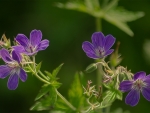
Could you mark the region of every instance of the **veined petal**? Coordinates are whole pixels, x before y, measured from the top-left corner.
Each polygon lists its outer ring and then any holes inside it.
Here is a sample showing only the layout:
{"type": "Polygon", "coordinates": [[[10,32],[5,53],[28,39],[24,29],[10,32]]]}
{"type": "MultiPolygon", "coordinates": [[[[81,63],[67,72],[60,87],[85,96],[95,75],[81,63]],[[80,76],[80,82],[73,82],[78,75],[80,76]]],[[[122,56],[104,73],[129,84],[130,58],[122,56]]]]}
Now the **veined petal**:
{"type": "Polygon", "coordinates": [[[42,40],[39,44],[37,48],[37,51],[41,50],[45,50],[49,45],[49,40],[45,39],[46,40],[42,40]]]}
{"type": "Polygon", "coordinates": [[[104,56],[107,56],[111,54],[111,53],[115,50],[111,49],[107,51],[106,52],[104,56]]]}
{"type": "Polygon", "coordinates": [[[7,63],[12,61],[12,59],[8,51],[9,50],[7,50],[3,48],[4,49],[0,50],[0,54],[2,59],[3,59],[3,61],[7,63]]]}
{"type": "Polygon", "coordinates": [[[21,53],[19,53],[14,50],[12,52],[12,58],[19,63],[21,62],[22,58],[20,54],[21,53]]]}
{"type": "Polygon", "coordinates": [[[126,97],[125,101],[126,103],[127,104],[131,106],[136,106],[138,104],[140,97],[140,90],[136,90],[132,89],[128,94],[126,97]]]}
{"type": "Polygon", "coordinates": [[[20,53],[24,53],[25,51],[24,47],[20,45],[16,45],[18,46],[12,46],[12,48],[16,51],[20,53]]]}
{"type": "Polygon", "coordinates": [[[21,68],[20,69],[20,73],[18,75],[23,83],[24,82],[27,80],[27,75],[25,71],[21,68]]]}
{"type": "Polygon", "coordinates": [[[105,50],[105,51],[109,50],[113,45],[114,44],[116,39],[111,35],[107,35],[105,38],[105,42],[104,40],[105,44],[104,46],[105,50]]]}
{"type": "Polygon", "coordinates": [[[142,94],[146,100],[147,99],[149,102],[150,100],[150,86],[146,87],[143,87],[141,93],[142,91],[142,94]]]}
{"type": "Polygon", "coordinates": [[[12,73],[14,74],[11,74],[8,80],[7,85],[10,90],[15,90],[18,86],[19,81],[18,78],[19,78],[17,74],[16,73],[12,73]]]}
{"type": "Polygon", "coordinates": [[[150,75],[146,76],[145,75],[144,81],[143,81],[146,85],[150,87],[150,75]]]}
{"type": "Polygon", "coordinates": [[[97,59],[102,57],[97,57],[95,54],[91,53],[86,53],[86,55],[90,58],[97,59]]]}
{"type": "Polygon", "coordinates": [[[32,30],[30,34],[30,39],[31,45],[35,47],[36,45],[37,47],[40,42],[42,38],[42,32],[39,30],[32,30]]]}
{"type": "Polygon", "coordinates": [[[144,79],[146,77],[146,73],[143,71],[139,71],[141,72],[136,72],[138,73],[134,74],[134,80],[140,79],[144,79]]]}
{"type": "Polygon", "coordinates": [[[119,90],[123,91],[121,92],[126,92],[130,90],[131,90],[133,83],[133,81],[129,81],[128,80],[121,82],[119,88],[119,90]]]}
{"type": "Polygon", "coordinates": [[[15,39],[16,39],[17,42],[20,42],[18,43],[24,47],[24,48],[28,48],[29,46],[29,39],[23,34],[18,34],[15,39]]]}
{"type": "Polygon", "coordinates": [[[96,32],[92,34],[92,42],[95,48],[103,47],[104,45],[104,39],[105,37],[102,32],[96,32]]]}
{"type": "Polygon", "coordinates": [[[11,70],[11,68],[6,65],[1,65],[0,68],[0,78],[2,78],[2,79],[6,77],[10,74],[11,70]]]}
{"type": "Polygon", "coordinates": [[[95,54],[95,50],[94,47],[90,42],[86,41],[82,43],[82,48],[86,54],[87,53],[95,54]]]}

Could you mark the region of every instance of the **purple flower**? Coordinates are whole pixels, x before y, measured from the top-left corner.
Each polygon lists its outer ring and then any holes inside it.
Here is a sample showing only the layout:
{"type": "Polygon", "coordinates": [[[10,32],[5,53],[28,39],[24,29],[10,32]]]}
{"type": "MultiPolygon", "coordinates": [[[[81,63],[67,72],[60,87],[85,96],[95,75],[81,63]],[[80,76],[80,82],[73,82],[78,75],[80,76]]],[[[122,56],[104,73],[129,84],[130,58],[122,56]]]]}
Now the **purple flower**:
{"type": "Polygon", "coordinates": [[[20,67],[20,63],[22,59],[20,55],[20,53],[19,55],[16,51],[12,51],[12,55],[11,57],[9,53],[6,49],[2,49],[1,51],[0,49],[0,53],[1,57],[6,64],[7,65],[1,65],[0,68],[0,78],[5,79],[3,78],[7,77],[9,74],[10,76],[8,80],[7,85],[10,90],[14,90],[18,87],[19,81],[19,77],[23,83],[24,82],[25,82],[27,78],[27,75],[25,71],[20,67]]]}
{"type": "Polygon", "coordinates": [[[111,54],[114,50],[112,49],[110,49],[113,45],[115,41],[115,39],[112,35],[108,35],[105,37],[102,32],[96,32],[92,34],[92,38],[90,39],[92,39],[92,43],[91,43],[87,41],[83,42],[82,47],[82,48],[88,57],[95,59],[102,58],[106,56],[111,54]]]}
{"type": "Polygon", "coordinates": [[[42,37],[42,32],[39,30],[32,30],[30,34],[30,40],[23,34],[18,34],[15,39],[20,45],[14,46],[13,45],[14,50],[19,51],[17,52],[23,53],[30,56],[35,54],[39,51],[44,50],[49,46],[49,41],[46,39],[45,39],[41,41],[42,37]]]}
{"type": "Polygon", "coordinates": [[[138,72],[134,75],[133,80],[126,80],[120,83],[119,91],[120,89],[123,93],[124,92],[130,91],[127,96],[125,100],[126,104],[130,105],[131,106],[136,106],[138,104],[140,97],[140,91],[146,100],[147,99],[149,102],[150,100],[150,75],[146,76],[146,73],[142,71],[140,72],[138,72]]]}

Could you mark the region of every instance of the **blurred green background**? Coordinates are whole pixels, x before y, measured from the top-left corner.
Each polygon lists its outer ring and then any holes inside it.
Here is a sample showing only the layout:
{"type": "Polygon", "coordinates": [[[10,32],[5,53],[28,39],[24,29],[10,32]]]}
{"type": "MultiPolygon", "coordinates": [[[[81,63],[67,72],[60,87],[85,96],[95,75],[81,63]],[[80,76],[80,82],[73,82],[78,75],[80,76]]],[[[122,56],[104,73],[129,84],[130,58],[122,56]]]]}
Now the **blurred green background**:
{"type": "MultiPolygon", "coordinates": [[[[81,47],[82,46],[82,42],[86,40],[91,41],[91,37],[92,33],[96,31],[95,19],[87,14],[75,11],[63,9],[60,9],[54,6],[54,2],[67,2],[67,0],[0,0],[0,34],[1,36],[4,32],[8,38],[13,39],[18,33],[22,33],[29,37],[30,31],[34,29],[38,29],[42,31],[43,35],[43,39],[50,39],[50,46],[44,51],[39,52],[37,58],[36,57],[37,62],[43,61],[42,70],[46,70],[51,71],[59,65],[59,64],[64,63],[64,65],[58,76],[60,78],[59,81],[64,84],[58,90],[67,98],[68,90],[70,85],[73,80],[74,75],[76,71],[84,71],[87,65],[93,62],[93,59],[88,58],[83,51],[81,47]]],[[[150,72],[150,62],[145,57],[144,48],[143,50],[144,43],[150,40],[150,0],[120,0],[118,5],[130,11],[141,11],[145,12],[145,16],[133,22],[128,23],[128,24],[135,34],[132,38],[120,30],[116,27],[103,20],[102,21],[102,30],[105,35],[112,34],[117,40],[121,42],[119,51],[123,58],[121,65],[126,66],[134,73],[140,71],[145,71],[148,75],[150,72]]],[[[0,79],[0,113],[39,113],[36,111],[30,111],[29,109],[34,103],[34,99],[43,84],[30,74],[28,74],[28,80],[24,83],[20,82],[18,88],[14,91],[8,90],[7,85],[7,81],[8,77],[5,79],[0,79]]],[[[121,106],[125,110],[129,110],[133,113],[150,113],[150,103],[141,96],[140,102],[137,106],[133,107],[126,105],[124,101],[115,101],[111,109],[113,110],[121,106]]],[[[86,78],[89,79],[95,80],[96,78],[95,72],[90,74],[86,74],[86,78]]],[[[48,113],[48,111],[42,111],[41,113],[48,113]]],[[[150,51],[150,47],[146,49],[150,51]]],[[[1,60],[0,62],[2,65],[3,63],[1,60]]],[[[125,97],[127,93],[123,95],[125,97]]],[[[149,59],[150,57],[146,57],[149,59]]]]}

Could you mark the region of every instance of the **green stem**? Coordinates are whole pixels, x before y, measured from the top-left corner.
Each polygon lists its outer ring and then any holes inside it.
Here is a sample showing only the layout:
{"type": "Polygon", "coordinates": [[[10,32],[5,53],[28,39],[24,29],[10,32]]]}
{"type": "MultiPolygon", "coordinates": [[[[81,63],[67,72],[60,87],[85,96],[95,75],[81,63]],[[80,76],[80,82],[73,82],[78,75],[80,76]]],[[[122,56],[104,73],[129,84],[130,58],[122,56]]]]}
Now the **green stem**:
{"type": "MultiPolygon", "coordinates": [[[[100,85],[102,89],[101,88],[101,93],[103,89],[102,83],[102,79],[103,75],[102,65],[98,65],[97,74],[97,82],[98,90],[100,85]]],[[[96,31],[102,31],[101,18],[98,18],[97,16],[96,21],[96,31]]],[[[99,109],[99,113],[103,113],[103,110],[102,112],[103,109],[99,109]]]]}
{"type": "Polygon", "coordinates": [[[35,60],[35,56],[32,56],[33,60],[34,70],[36,74],[36,67],[35,60]]]}
{"type": "Polygon", "coordinates": [[[49,80],[40,70],[38,71],[39,73],[44,79],[49,80]]]}
{"type": "Polygon", "coordinates": [[[102,31],[102,28],[101,19],[102,18],[98,17],[96,19],[96,31],[102,31]]]}
{"type": "Polygon", "coordinates": [[[76,108],[65,99],[57,90],[56,88],[56,92],[59,97],[70,107],[73,111],[76,111],[76,108]]]}

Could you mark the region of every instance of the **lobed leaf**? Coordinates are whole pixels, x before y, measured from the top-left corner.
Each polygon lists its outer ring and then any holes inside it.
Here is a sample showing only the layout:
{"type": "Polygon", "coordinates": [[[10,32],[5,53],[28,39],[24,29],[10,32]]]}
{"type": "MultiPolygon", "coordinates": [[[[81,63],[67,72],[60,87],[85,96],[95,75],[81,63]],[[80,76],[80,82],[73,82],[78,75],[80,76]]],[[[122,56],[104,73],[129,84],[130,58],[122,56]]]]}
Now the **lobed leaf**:
{"type": "Polygon", "coordinates": [[[83,90],[79,75],[79,73],[76,73],[74,79],[73,84],[72,82],[71,88],[70,88],[68,93],[70,101],[76,108],[82,107],[84,104],[85,99],[83,95],[83,90]]]}

